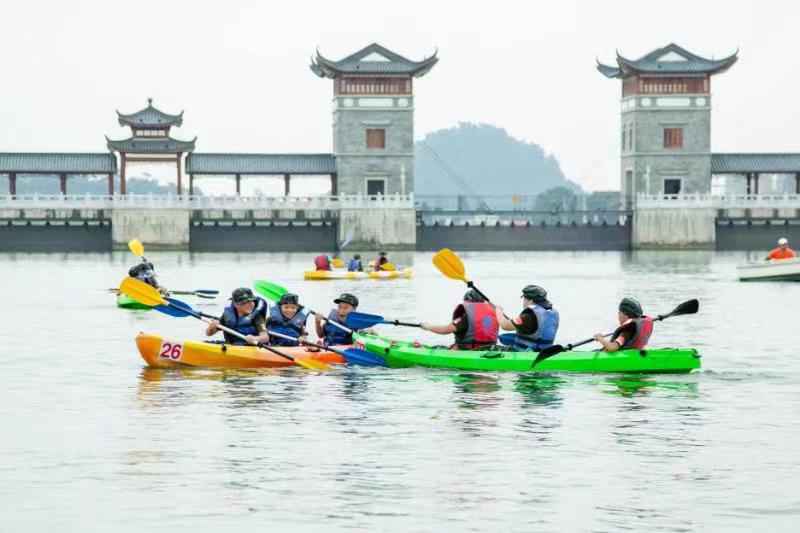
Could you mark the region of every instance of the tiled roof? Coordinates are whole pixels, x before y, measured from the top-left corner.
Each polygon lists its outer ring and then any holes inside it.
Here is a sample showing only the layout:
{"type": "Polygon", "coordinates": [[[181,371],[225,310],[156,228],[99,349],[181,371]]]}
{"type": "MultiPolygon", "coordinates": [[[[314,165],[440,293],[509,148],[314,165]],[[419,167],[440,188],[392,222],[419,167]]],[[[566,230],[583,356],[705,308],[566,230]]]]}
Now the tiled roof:
{"type": "Polygon", "coordinates": [[[333,78],[340,74],[369,74],[388,75],[405,74],[417,77],[424,76],[438,61],[437,53],[421,61],[412,61],[376,43],[374,43],[338,61],[327,59],[317,51],[316,57],[312,59],[310,67],[313,72],[321,77],[333,78]]]}
{"type": "Polygon", "coordinates": [[[106,137],[107,143],[109,150],[122,152],[143,154],[154,153],[180,153],[192,152],[195,148],[196,138],[190,141],[175,140],[170,137],[162,138],[151,138],[133,137],[121,140],[111,140],[106,137]]]}
{"type": "Polygon", "coordinates": [[[26,172],[47,173],[84,173],[89,174],[93,173],[102,174],[116,172],[116,159],[112,154],[106,153],[0,153],[0,172],[17,172],[22,173],[26,172]]]}
{"type": "Polygon", "coordinates": [[[183,112],[177,115],[168,114],[152,106],[152,98],[149,98],[147,107],[141,110],[131,114],[124,114],[117,112],[120,125],[141,128],[162,128],[182,125],[182,120],[183,112]]]}
{"type": "Polygon", "coordinates": [[[617,66],[609,66],[598,62],[597,68],[601,73],[610,78],[621,78],[631,74],[673,75],[678,74],[714,74],[724,72],[738,60],[738,50],[729,56],[719,60],[708,59],[692,53],[676,44],[672,43],[664,47],[655,50],[636,60],[626,58],[617,53],[617,66]]]}
{"type": "Polygon", "coordinates": [[[774,173],[795,173],[800,172],[800,153],[729,153],[725,154],[714,153],[711,159],[711,173],[744,173],[751,172],[774,173]]]}
{"type": "Polygon", "coordinates": [[[187,157],[186,173],[205,174],[258,174],[262,175],[273,174],[331,174],[336,173],[335,157],[331,154],[211,154],[194,153],[187,157]]]}

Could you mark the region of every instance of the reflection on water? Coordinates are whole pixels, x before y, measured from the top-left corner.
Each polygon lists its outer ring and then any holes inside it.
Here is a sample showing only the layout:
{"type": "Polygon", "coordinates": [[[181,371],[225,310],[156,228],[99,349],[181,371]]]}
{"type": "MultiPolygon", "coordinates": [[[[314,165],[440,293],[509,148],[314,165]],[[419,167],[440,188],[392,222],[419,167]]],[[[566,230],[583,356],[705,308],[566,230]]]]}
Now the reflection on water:
{"type": "Polygon", "coordinates": [[[529,406],[536,405],[557,407],[562,403],[563,399],[559,393],[559,388],[566,383],[565,379],[557,376],[552,376],[541,374],[521,374],[515,379],[514,389],[524,397],[523,406],[529,406]]]}

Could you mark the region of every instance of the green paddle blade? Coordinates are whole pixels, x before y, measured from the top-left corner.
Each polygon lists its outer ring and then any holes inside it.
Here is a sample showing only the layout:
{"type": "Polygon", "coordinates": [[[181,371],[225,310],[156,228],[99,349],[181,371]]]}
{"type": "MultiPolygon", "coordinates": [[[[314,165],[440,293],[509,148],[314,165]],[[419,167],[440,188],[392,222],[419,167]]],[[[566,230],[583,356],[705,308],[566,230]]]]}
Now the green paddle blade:
{"type": "Polygon", "coordinates": [[[142,281],[131,277],[127,277],[120,283],[119,291],[140,303],[151,306],[168,305],[166,300],[162,296],[157,289],[142,281]]]}
{"type": "Polygon", "coordinates": [[[288,292],[288,290],[281,286],[264,280],[259,280],[254,283],[254,287],[257,292],[267,299],[273,302],[278,302],[282,296],[288,292]]]}
{"type": "Polygon", "coordinates": [[[144,257],[144,248],[142,243],[137,239],[133,239],[128,242],[128,246],[131,252],[135,255],[139,257],[144,257]]]}
{"type": "Polygon", "coordinates": [[[432,260],[437,269],[444,275],[449,278],[466,282],[465,269],[462,261],[452,250],[445,248],[436,253],[432,260]]]}

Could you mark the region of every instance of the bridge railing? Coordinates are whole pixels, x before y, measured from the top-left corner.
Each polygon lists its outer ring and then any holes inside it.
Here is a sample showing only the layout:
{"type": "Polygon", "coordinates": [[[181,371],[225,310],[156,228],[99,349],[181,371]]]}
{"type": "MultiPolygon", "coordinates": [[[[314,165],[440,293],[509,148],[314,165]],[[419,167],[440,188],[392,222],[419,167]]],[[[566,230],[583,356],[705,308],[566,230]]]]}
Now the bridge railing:
{"type": "Polygon", "coordinates": [[[800,209],[800,194],[773,194],[729,195],[695,194],[667,195],[654,195],[638,194],[636,198],[636,208],[703,208],[726,209],[800,209]]]}
{"type": "Polygon", "coordinates": [[[258,210],[263,209],[312,210],[367,209],[371,208],[388,209],[414,208],[414,195],[370,195],[306,196],[204,196],[133,194],[123,195],[35,195],[0,195],[0,208],[13,209],[122,209],[130,208],[147,209],[165,209],[174,208],[198,210],[258,210]]]}

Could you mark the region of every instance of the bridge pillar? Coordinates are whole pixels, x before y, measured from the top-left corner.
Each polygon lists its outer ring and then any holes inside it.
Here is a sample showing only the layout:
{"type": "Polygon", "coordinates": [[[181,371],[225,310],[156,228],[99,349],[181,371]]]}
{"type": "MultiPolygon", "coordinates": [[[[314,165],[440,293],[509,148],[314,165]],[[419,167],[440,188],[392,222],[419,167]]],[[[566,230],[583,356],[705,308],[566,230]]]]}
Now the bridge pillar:
{"type": "Polygon", "coordinates": [[[285,174],[284,177],[284,193],[285,197],[290,195],[290,185],[291,175],[289,174],[285,174]]]}
{"type": "Polygon", "coordinates": [[[191,210],[176,208],[156,208],[152,209],[142,208],[115,208],[112,212],[112,238],[114,249],[126,249],[128,241],[137,238],[150,249],[189,250],[191,210]]]}
{"type": "Polygon", "coordinates": [[[114,193],[114,175],[110,172],[107,176],[108,190],[108,195],[113,197],[114,193]]]}
{"type": "Polygon", "coordinates": [[[11,172],[8,176],[9,194],[13,199],[16,195],[17,187],[16,188],[17,182],[17,177],[16,173],[11,172]]]}
{"type": "Polygon", "coordinates": [[[59,178],[60,182],[60,192],[63,196],[67,194],[67,175],[65,174],[60,174],[59,178]]]}
{"type": "Polygon", "coordinates": [[[241,175],[237,173],[236,175],[235,173],[235,180],[236,194],[237,196],[241,196],[241,175]]]}
{"type": "Polygon", "coordinates": [[[416,250],[416,212],[413,208],[378,208],[342,209],[339,216],[338,240],[340,242],[348,238],[352,231],[352,240],[347,250],[374,251],[379,249],[390,250],[416,250]]]}
{"type": "Polygon", "coordinates": [[[193,184],[194,178],[194,174],[190,173],[189,176],[189,194],[190,196],[194,194],[193,184]]]}
{"type": "Polygon", "coordinates": [[[795,191],[796,194],[800,194],[800,173],[796,173],[795,176],[795,180],[796,184],[795,191]]]}
{"type": "Polygon", "coordinates": [[[127,157],[125,153],[121,153],[120,158],[121,156],[120,173],[120,195],[127,195],[126,176],[126,169],[127,157]]]}
{"type": "Polygon", "coordinates": [[[176,157],[177,175],[177,195],[182,195],[182,180],[181,165],[181,161],[182,153],[179,152],[176,157]]]}
{"type": "Polygon", "coordinates": [[[683,207],[670,208],[666,207],[655,207],[651,208],[637,208],[634,212],[634,219],[632,245],[634,249],[713,249],[716,241],[716,210],[712,207],[705,208],[683,207]]]}
{"type": "Polygon", "coordinates": [[[331,196],[337,196],[338,194],[338,178],[336,173],[334,173],[330,175],[331,185],[331,196]]]}

